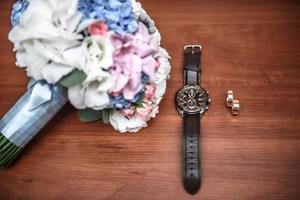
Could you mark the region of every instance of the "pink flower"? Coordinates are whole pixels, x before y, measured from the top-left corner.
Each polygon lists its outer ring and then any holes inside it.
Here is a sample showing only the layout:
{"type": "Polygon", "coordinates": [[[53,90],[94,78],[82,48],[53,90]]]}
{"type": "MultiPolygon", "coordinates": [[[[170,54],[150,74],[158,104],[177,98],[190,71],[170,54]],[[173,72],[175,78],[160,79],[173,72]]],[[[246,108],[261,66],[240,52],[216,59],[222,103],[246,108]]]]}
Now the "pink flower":
{"type": "Polygon", "coordinates": [[[135,108],[133,107],[131,107],[127,109],[123,109],[122,112],[122,113],[125,117],[130,118],[134,115],[135,111],[135,108]]]}
{"type": "Polygon", "coordinates": [[[155,58],[159,50],[159,43],[157,39],[151,37],[145,25],[141,23],[139,25],[139,29],[135,35],[127,34],[123,36],[112,35],[111,39],[113,44],[115,48],[114,59],[114,63],[115,67],[109,71],[115,78],[115,85],[111,92],[116,93],[122,93],[126,100],[132,100],[141,90],[143,86],[142,81],[142,75],[145,74],[151,79],[154,78],[156,72],[160,64],[155,58]]]}
{"type": "Polygon", "coordinates": [[[119,96],[121,94],[117,92],[111,92],[110,94],[115,97],[119,96]]]}
{"type": "Polygon", "coordinates": [[[147,84],[145,87],[145,99],[151,101],[153,101],[155,99],[156,85],[152,84],[147,84]]]}
{"type": "Polygon", "coordinates": [[[108,28],[106,24],[103,22],[100,21],[93,23],[89,28],[88,30],[91,35],[98,35],[102,36],[106,34],[108,30],[108,28]]]}
{"type": "Polygon", "coordinates": [[[150,115],[153,111],[153,106],[149,104],[145,103],[141,104],[144,106],[140,108],[138,108],[136,109],[136,113],[138,117],[142,120],[146,121],[150,116],[150,115]]]}
{"type": "Polygon", "coordinates": [[[156,68],[156,70],[160,67],[161,63],[159,60],[156,60],[155,70],[156,68]]]}
{"type": "Polygon", "coordinates": [[[129,100],[134,99],[135,95],[142,89],[141,79],[142,69],[142,62],[141,58],[136,55],[132,54],[127,54],[117,57],[115,57],[115,69],[111,71],[112,76],[113,74],[115,84],[112,90],[112,92],[117,93],[122,93],[125,99],[129,100]]]}

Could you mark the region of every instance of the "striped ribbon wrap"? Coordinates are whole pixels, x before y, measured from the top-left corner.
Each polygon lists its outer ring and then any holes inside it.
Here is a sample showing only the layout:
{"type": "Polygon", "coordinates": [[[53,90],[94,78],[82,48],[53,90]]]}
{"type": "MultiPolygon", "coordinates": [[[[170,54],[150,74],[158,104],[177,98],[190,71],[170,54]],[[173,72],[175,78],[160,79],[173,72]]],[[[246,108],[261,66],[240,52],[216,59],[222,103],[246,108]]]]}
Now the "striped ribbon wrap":
{"type": "Polygon", "coordinates": [[[11,163],[16,156],[15,154],[25,147],[40,130],[45,126],[68,101],[66,89],[60,86],[51,85],[43,81],[39,81],[31,80],[28,85],[28,90],[4,116],[0,121],[0,166],[6,166],[11,163]]]}

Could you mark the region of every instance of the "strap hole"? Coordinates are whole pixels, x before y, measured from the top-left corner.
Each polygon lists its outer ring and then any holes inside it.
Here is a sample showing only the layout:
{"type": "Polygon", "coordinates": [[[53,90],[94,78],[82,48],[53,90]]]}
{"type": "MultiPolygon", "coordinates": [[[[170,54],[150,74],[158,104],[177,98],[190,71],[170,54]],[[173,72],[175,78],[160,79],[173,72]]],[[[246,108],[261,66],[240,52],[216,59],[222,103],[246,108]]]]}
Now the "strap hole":
{"type": "Polygon", "coordinates": [[[194,176],[193,172],[192,174],[191,172],[191,176],[194,176]]]}

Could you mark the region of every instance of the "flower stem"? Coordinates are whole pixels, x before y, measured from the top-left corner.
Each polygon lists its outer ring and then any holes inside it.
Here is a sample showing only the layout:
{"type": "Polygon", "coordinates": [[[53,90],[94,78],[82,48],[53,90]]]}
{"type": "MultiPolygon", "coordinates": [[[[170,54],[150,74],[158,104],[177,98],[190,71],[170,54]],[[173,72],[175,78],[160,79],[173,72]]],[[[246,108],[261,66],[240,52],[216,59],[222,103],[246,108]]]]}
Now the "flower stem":
{"type": "Polygon", "coordinates": [[[11,142],[1,133],[0,134],[0,166],[3,167],[9,167],[21,152],[24,149],[22,148],[17,146],[11,142]]]}

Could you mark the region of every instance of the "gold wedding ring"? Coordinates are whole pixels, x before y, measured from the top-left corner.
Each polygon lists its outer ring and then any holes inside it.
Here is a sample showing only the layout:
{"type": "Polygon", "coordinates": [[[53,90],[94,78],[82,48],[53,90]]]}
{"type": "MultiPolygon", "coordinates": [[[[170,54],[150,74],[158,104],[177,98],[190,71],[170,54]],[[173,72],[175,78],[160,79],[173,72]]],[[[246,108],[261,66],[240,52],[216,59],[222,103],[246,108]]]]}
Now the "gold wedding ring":
{"type": "Polygon", "coordinates": [[[227,93],[227,98],[226,103],[227,101],[227,107],[232,107],[233,105],[234,98],[233,95],[233,91],[232,90],[228,90],[227,93]]]}
{"type": "Polygon", "coordinates": [[[232,114],[234,115],[238,115],[239,113],[240,108],[240,104],[239,100],[235,100],[233,101],[232,110],[232,114]]]}
{"type": "Polygon", "coordinates": [[[239,100],[235,100],[234,97],[233,92],[232,90],[228,90],[227,92],[227,96],[226,103],[227,107],[231,108],[231,111],[233,115],[237,115],[239,114],[240,106],[240,102],[239,100]]]}

